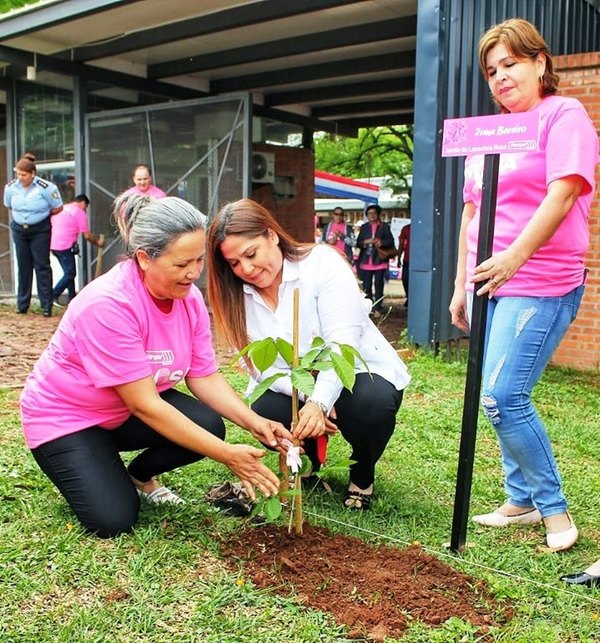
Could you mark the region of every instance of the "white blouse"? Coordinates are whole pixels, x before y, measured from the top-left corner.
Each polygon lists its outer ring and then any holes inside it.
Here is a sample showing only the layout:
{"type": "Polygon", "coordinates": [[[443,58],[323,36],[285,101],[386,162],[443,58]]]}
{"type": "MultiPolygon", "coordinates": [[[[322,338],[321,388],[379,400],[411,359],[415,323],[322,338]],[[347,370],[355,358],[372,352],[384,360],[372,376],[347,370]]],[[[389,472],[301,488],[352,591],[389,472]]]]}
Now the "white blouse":
{"type": "MultiPolygon", "coordinates": [[[[314,338],[318,336],[329,342],[345,343],[355,347],[369,366],[371,373],[379,375],[394,385],[397,390],[403,390],[411,380],[406,365],[369,317],[371,303],[360,290],[355,276],[348,262],[333,248],[326,245],[316,245],[306,257],[297,262],[284,260],[283,265],[282,282],[279,287],[277,308],[274,312],[265,304],[257,290],[249,284],[244,284],[246,319],[248,336],[252,342],[266,337],[281,338],[293,343],[293,298],[295,288],[299,288],[299,356],[304,355],[310,347],[314,338]]],[[[318,372],[312,399],[323,404],[330,410],[340,395],[343,385],[333,370],[318,372]]],[[[278,372],[290,373],[290,368],[279,356],[274,365],[262,373],[253,370],[247,392],[248,395],[260,381],[278,372]]],[[[271,385],[271,390],[292,396],[291,378],[288,374],[271,385]]],[[[367,372],[363,364],[357,361],[356,372],[367,372]]]]}

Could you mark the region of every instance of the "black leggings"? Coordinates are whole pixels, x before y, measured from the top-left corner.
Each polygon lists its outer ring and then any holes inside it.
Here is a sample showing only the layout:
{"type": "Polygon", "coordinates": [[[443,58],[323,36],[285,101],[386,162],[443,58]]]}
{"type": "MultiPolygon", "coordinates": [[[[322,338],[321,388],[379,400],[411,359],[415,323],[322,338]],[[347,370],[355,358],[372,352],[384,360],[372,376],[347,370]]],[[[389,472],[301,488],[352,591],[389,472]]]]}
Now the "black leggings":
{"type": "MultiPolygon", "coordinates": [[[[158,474],[198,461],[202,455],[179,446],[165,438],[134,416],[130,416],[124,423],[114,430],[106,430],[95,426],[56,439],[31,450],[36,462],[65,498],[86,530],[106,538],[130,531],[137,521],[140,505],[140,500],[130,475],[145,483],[158,474]],[[122,451],[133,451],[145,448],[126,468],[119,454],[122,451]]],[[[222,418],[211,409],[196,399],[173,389],[161,393],[162,398],[197,424],[222,440],[225,436],[225,428],[222,418]]]]}
{"type": "MultiPolygon", "coordinates": [[[[363,373],[357,375],[355,385],[352,392],[344,388],[335,405],[337,416],[336,422],[341,434],[352,447],[351,459],[357,462],[350,467],[350,481],[364,490],[375,481],[375,465],[383,453],[394,431],[396,415],[402,401],[403,391],[399,391],[389,382],[380,376],[363,373]]],[[[285,394],[267,391],[251,407],[259,414],[282,423],[288,428],[291,424],[291,398],[285,394]]],[[[305,441],[304,450],[315,466],[317,466],[315,440],[310,439],[305,441]]]]}

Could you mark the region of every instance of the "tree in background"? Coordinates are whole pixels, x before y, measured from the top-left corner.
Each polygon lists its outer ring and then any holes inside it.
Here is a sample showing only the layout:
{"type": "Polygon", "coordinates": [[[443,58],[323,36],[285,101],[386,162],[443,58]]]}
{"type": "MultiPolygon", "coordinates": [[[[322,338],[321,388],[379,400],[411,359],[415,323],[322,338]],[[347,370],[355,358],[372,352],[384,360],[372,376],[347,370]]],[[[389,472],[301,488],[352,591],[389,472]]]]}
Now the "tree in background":
{"type": "Polygon", "coordinates": [[[357,138],[348,138],[323,132],[315,133],[315,165],[318,170],[329,172],[350,178],[368,178],[376,176],[388,177],[384,185],[395,193],[410,192],[409,177],[412,173],[413,159],[413,141],[414,129],[413,125],[401,125],[372,128],[361,128],[357,138]]]}
{"type": "Polygon", "coordinates": [[[30,4],[34,4],[40,0],[0,0],[0,13],[5,13],[14,9],[20,8],[24,6],[30,4]]]}

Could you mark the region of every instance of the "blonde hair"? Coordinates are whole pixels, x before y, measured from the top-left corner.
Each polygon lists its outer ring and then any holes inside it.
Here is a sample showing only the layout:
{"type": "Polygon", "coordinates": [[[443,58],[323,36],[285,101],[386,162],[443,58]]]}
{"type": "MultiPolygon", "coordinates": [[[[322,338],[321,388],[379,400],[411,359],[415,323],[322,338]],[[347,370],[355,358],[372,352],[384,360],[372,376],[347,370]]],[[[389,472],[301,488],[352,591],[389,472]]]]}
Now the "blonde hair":
{"type": "MultiPolygon", "coordinates": [[[[540,97],[556,94],[560,77],[553,70],[553,63],[550,50],[546,42],[534,25],[524,19],[518,18],[513,18],[504,21],[488,29],[480,39],[478,49],[478,60],[484,78],[488,80],[487,57],[491,49],[500,43],[504,44],[511,54],[517,58],[528,58],[534,60],[540,53],[544,56],[546,61],[545,70],[540,82],[540,97]]],[[[502,111],[507,111],[501,106],[502,111]]]]}

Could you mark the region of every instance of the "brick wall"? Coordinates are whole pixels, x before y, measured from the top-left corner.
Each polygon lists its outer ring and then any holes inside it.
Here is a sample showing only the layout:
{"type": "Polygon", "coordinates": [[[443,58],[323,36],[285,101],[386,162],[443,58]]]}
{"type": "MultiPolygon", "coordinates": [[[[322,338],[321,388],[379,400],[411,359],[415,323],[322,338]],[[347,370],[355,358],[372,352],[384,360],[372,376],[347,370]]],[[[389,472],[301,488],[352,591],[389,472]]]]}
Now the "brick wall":
{"type": "Polygon", "coordinates": [[[285,196],[278,194],[277,186],[270,184],[253,184],[252,198],[260,203],[274,214],[283,227],[295,238],[300,241],[307,242],[314,242],[314,156],[312,151],[304,148],[294,148],[261,144],[255,144],[252,148],[257,151],[267,152],[275,154],[275,177],[283,177],[293,188],[294,196],[285,196]]]}
{"type": "MultiPolygon", "coordinates": [[[[590,245],[585,263],[589,270],[585,293],[578,316],[560,345],[553,358],[553,363],[581,369],[600,368],[600,165],[596,170],[596,192],[590,215],[590,245]]],[[[567,55],[554,57],[554,68],[560,76],[559,94],[574,97],[581,101],[594,122],[597,132],[600,131],[600,52],[595,53],[567,55]]]]}

